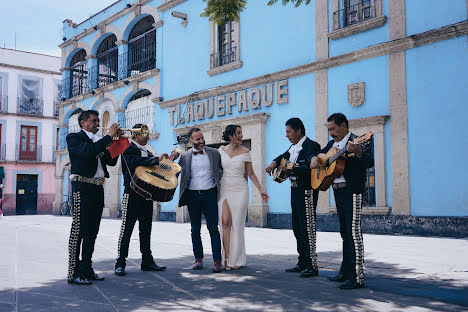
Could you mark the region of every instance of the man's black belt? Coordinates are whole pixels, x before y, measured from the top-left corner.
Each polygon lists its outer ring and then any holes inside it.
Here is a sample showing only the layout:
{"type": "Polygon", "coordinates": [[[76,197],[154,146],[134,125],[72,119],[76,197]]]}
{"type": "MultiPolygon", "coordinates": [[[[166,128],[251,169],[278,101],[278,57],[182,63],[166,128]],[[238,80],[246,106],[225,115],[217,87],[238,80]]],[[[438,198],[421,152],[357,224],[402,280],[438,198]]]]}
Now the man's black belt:
{"type": "Polygon", "coordinates": [[[218,187],[213,187],[213,188],[205,190],[192,190],[188,189],[188,191],[196,193],[200,194],[198,195],[209,193],[216,190],[217,188],[218,187]]]}
{"type": "Polygon", "coordinates": [[[105,180],[105,178],[104,177],[100,178],[91,178],[85,177],[78,175],[76,175],[71,178],[71,181],[85,182],[85,183],[97,185],[103,185],[105,180]]]}

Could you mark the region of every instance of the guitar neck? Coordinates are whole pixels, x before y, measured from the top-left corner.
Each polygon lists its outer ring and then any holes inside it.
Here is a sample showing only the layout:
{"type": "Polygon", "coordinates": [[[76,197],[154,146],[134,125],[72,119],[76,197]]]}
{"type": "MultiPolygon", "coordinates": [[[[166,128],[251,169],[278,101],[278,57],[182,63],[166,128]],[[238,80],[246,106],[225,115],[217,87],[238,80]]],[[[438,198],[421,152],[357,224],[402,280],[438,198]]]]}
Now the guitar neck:
{"type": "Polygon", "coordinates": [[[344,148],[338,152],[332,157],[329,159],[328,163],[330,164],[332,163],[342,155],[346,152],[346,147],[344,148]]]}

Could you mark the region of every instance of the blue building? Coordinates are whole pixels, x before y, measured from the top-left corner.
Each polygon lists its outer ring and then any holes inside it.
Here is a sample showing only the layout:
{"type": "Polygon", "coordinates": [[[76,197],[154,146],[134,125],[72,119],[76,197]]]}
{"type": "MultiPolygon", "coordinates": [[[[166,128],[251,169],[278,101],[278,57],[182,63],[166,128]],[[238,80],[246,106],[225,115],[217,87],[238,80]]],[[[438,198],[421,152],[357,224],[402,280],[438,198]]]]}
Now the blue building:
{"type": "MultiPolygon", "coordinates": [[[[115,121],[128,128],[137,123],[148,124],[151,134],[150,144],[159,153],[171,151],[175,144],[187,149],[185,134],[195,125],[202,129],[209,146],[220,146],[223,128],[232,122],[243,127],[245,143],[252,151],[254,170],[271,197],[269,204],[263,204],[257,190],[252,189],[248,217],[249,224],[257,226],[289,227],[290,223],[289,182],[278,184],[265,174],[265,168],[273,158],[287,149],[291,143],[285,138],[285,120],[297,116],[303,120],[308,136],[323,145],[329,140],[326,125],[326,118],[336,111],[348,116],[351,130],[357,134],[374,132],[375,167],[369,170],[363,215],[363,230],[371,232],[393,232],[453,235],[468,235],[468,194],[463,172],[468,172],[468,163],[461,161],[456,165],[444,155],[464,155],[467,151],[468,133],[463,131],[468,97],[468,1],[342,0],[317,0],[306,6],[267,6],[267,1],[249,1],[238,22],[217,25],[201,17],[205,4],[199,0],[129,0],[118,1],[79,24],[64,20],[62,52],[63,101],[60,105],[60,137],[61,157],[57,157],[57,194],[67,193],[69,162],[64,137],[71,131],[77,131],[77,112],[87,109],[99,110],[103,127],[115,121]]],[[[105,216],[118,217],[122,190],[121,168],[117,165],[106,185],[105,216]]],[[[318,208],[318,228],[325,230],[338,229],[332,195],[329,191],[321,193],[318,208]]],[[[188,213],[174,201],[155,205],[155,217],[161,220],[187,220],[188,213]]]]}

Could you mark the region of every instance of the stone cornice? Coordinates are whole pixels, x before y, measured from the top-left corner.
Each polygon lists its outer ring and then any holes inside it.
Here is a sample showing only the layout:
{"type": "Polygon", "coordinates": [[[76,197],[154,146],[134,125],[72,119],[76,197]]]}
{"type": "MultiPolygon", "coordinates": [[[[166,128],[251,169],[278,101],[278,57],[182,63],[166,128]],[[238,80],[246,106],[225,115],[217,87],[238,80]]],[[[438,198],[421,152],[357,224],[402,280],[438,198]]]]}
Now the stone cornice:
{"type": "Polygon", "coordinates": [[[229,71],[237,69],[241,67],[242,67],[242,61],[237,61],[224,65],[220,66],[207,70],[208,75],[212,76],[223,73],[229,71]]]}
{"type": "Polygon", "coordinates": [[[387,115],[382,115],[380,116],[375,116],[363,118],[349,120],[349,127],[352,128],[357,128],[365,126],[375,126],[382,125],[391,117],[387,115]]]}
{"type": "MultiPolygon", "coordinates": [[[[391,41],[375,45],[359,50],[345,54],[306,64],[239,82],[198,92],[198,98],[203,99],[220,95],[260,85],[274,82],[280,80],[291,78],[314,72],[358,61],[405,50],[461,36],[468,35],[468,21],[464,21],[458,23],[431,30],[404,38],[391,41]]],[[[159,103],[160,107],[164,109],[187,102],[189,95],[181,97],[159,103]]]]}
{"type": "Polygon", "coordinates": [[[59,107],[66,106],[70,104],[82,101],[82,100],[97,96],[128,85],[123,82],[125,81],[129,81],[129,87],[131,87],[130,84],[145,80],[151,77],[155,76],[159,74],[160,70],[156,68],[131,77],[126,78],[113,83],[93,90],[95,93],[94,95],[89,92],[85,94],[78,95],[65,101],[61,102],[57,105],[59,107]]]}
{"type": "MultiPolygon", "coordinates": [[[[137,6],[138,5],[133,5],[129,8],[125,8],[112,16],[105,19],[98,24],[102,25],[107,25],[113,22],[123,16],[134,11],[137,6]]],[[[99,31],[101,30],[99,28],[96,30],[92,27],[74,37],[70,38],[58,46],[58,47],[63,48],[67,47],[67,46],[72,44],[74,40],[79,40],[94,32],[99,31]]],[[[148,3],[153,0],[140,0],[139,3],[140,6],[144,5],[148,3]]],[[[80,24],[83,23],[82,21],[80,24]]]]}
{"type": "Polygon", "coordinates": [[[354,24],[355,25],[345,27],[328,33],[328,37],[334,40],[338,39],[354,34],[368,30],[374,28],[384,25],[387,21],[387,17],[385,15],[373,18],[354,24]]]}
{"type": "MultiPolygon", "coordinates": [[[[267,113],[255,113],[253,114],[243,115],[224,119],[220,120],[216,120],[203,123],[197,123],[196,126],[201,129],[208,127],[208,128],[212,126],[217,126],[225,124],[237,124],[243,126],[249,124],[261,122],[261,123],[265,124],[271,115],[267,113]]],[[[173,128],[173,130],[179,135],[183,135],[189,132],[190,129],[194,127],[194,125],[184,126],[185,127],[173,128]]]]}
{"type": "Polygon", "coordinates": [[[165,21],[161,20],[157,22],[152,24],[153,28],[158,28],[163,26],[164,22],[165,21]]]}
{"type": "Polygon", "coordinates": [[[46,74],[61,75],[61,72],[59,71],[54,71],[41,69],[23,66],[15,65],[10,64],[0,63],[0,67],[12,68],[15,69],[29,71],[41,73],[46,74]]]}
{"type": "Polygon", "coordinates": [[[57,120],[60,118],[57,116],[48,116],[32,114],[15,113],[5,112],[0,112],[0,116],[4,115],[15,116],[19,116],[28,118],[39,119],[53,119],[57,120]]]}
{"type": "Polygon", "coordinates": [[[163,12],[168,10],[186,1],[187,0],[170,0],[163,4],[162,4],[156,8],[161,12],[163,12]]]}

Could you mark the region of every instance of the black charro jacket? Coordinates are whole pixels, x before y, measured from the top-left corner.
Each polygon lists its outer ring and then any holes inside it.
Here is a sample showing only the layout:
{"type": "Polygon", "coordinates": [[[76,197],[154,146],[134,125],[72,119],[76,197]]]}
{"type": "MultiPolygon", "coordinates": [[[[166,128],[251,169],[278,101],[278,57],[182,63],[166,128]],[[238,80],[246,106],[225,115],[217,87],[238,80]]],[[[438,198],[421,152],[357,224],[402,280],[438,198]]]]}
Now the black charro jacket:
{"type": "Polygon", "coordinates": [[[126,190],[130,190],[130,185],[131,179],[134,174],[137,167],[140,166],[151,166],[159,164],[159,158],[154,156],[153,154],[148,151],[148,157],[141,157],[141,150],[132,142],[128,148],[124,152],[122,155],[122,171],[124,178],[124,185],[126,190]]]}
{"type": "Polygon", "coordinates": [[[107,135],[95,143],[88,137],[86,133],[83,131],[68,134],[66,138],[71,164],[71,174],[76,174],[84,177],[93,178],[96,172],[98,164],[98,157],[100,157],[105,177],[108,178],[109,174],[107,170],[107,165],[112,166],[116,165],[118,157],[112,159],[108,150],[107,149],[112,143],[112,138],[107,135]]]}
{"type": "MultiPolygon", "coordinates": [[[[293,174],[298,178],[298,182],[299,186],[309,190],[311,189],[311,175],[310,162],[311,156],[317,154],[320,150],[320,145],[316,142],[312,140],[307,137],[302,146],[303,148],[299,154],[296,163],[298,165],[293,168],[293,174]]],[[[289,148],[286,152],[280,155],[274,159],[278,167],[282,158],[289,160],[290,155],[289,148]]]]}
{"type": "MultiPolygon", "coordinates": [[[[346,181],[348,187],[356,194],[361,194],[364,190],[367,177],[366,169],[374,166],[373,147],[372,143],[362,147],[362,154],[361,158],[354,156],[346,158],[346,162],[345,167],[343,174],[346,181]]],[[[323,153],[327,153],[336,141],[330,140],[327,145],[320,151],[316,154],[323,153]]],[[[351,133],[348,142],[354,140],[357,136],[351,133]]],[[[311,160],[314,155],[309,159],[309,164],[311,160]]]]}

